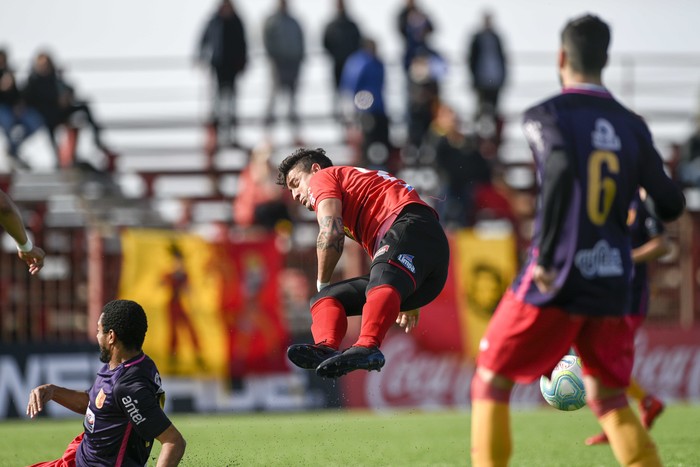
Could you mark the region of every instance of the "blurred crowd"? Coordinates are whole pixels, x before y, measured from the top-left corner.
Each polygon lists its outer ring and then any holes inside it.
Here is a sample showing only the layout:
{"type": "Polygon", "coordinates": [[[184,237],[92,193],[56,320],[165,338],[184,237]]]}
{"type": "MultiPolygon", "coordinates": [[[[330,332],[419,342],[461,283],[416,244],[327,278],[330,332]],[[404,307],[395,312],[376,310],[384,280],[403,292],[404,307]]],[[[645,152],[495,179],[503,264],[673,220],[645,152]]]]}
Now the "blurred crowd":
{"type": "MultiPolygon", "coordinates": [[[[440,212],[444,225],[458,227],[472,225],[484,216],[513,217],[503,189],[503,168],[499,166],[498,155],[503,120],[500,114],[499,96],[506,83],[507,61],[501,38],[494,28],[492,15],[485,11],[480,27],[464,46],[464,66],[468,68],[477,105],[471,112],[473,122],[462,122],[459,117],[466,110],[450,108],[441,97],[441,86],[448,72],[448,62],[433,45],[431,39],[436,27],[425,9],[414,0],[406,0],[396,17],[395,27],[403,42],[402,68],[405,86],[405,133],[399,137],[393,136],[385,98],[386,72],[380,44],[363,34],[363,29],[348,11],[345,0],[336,0],[334,15],[323,28],[322,45],[330,60],[332,85],[335,92],[332,114],[344,127],[346,141],[357,149],[354,164],[397,174],[403,169],[431,168],[436,180],[421,190],[440,212]]],[[[236,82],[248,62],[248,48],[244,23],[231,0],[222,0],[205,25],[198,48],[198,60],[211,68],[214,92],[209,123],[216,136],[216,146],[239,146],[236,129],[236,82]]],[[[304,62],[306,47],[303,29],[288,7],[287,0],[279,0],[276,9],[264,21],[262,37],[271,75],[264,125],[273,125],[277,100],[284,94],[287,98],[286,120],[293,130],[295,145],[305,145],[300,136],[296,99],[299,75],[304,62]]],[[[250,164],[242,174],[239,194],[234,204],[234,216],[237,224],[273,227],[276,220],[289,220],[289,211],[282,208],[285,196],[273,187],[264,187],[274,170],[269,161],[272,149],[268,141],[251,150],[250,164]]]]}
{"type": "Polygon", "coordinates": [[[61,69],[57,67],[50,53],[46,51],[39,51],[33,60],[28,74],[25,80],[20,82],[11,66],[7,51],[0,48],[0,124],[7,143],[6,151],[14,168],[25,169],[29,167],[20,155],[20,149],[23,142],[39,130],[44,131],[56,157],[56,167],[59,166],[60,150],[57,135],[57,128],[68,125],[78,127],[87,125],[91,128],[95,145],[104,152],[111,155],[110,150],[104,145],[101,135],[101,126],[95,121],[88,102],[79,98],[74,87],[63,76],[61,69]]]}
{"type": "MultiPolygon", "coordinates": [[[[334,97],[329,113],[344,128],[344,141],[356,149],[353,164],[401,175],[403,170],[428,170],[433,179],[420,187],[423,195],[436,207],[446,228],[470,227],[485,219],[506,219],[516,224],[534,209],[531,193],[522,193],[535,186],[531,183],[522,191],[505,182],[507,171],[499,156],[503,135],[504,119],[500,105],[501,95],[508,81],[508,53],[491,13],[485,10],[476,30],[467,36],[459,65],[451,64],[432,42],[437,26],[431,18],[428,1],[423,6],[416,0],[404,0],[391,23],[403,45],[402,57],[390,57],[391,62],[400,61],[403,72],[403,116],[389,115],[386,104],[386,72],[381,43],[366,35],[344,0],[335,0],[335,11],[323,28],[322,45],[328,57],[334,97]],[[451,66],[462,66],[468,73],[475,108],[451,108],[442,91],[451,66]],[[401,124],[404,131],[393,131],[401,124]]],[[[260,226],[268,230],[291,218],[288,198],[273,182],[275,169],[270,160],[275,148],[269,139],[251,148],[242,148],[238,132],[237,83],[250,64],[247,26],[232,0],[219,0],[203,26],[196,45],[196,62],[210,70],[213,90],[207,126],[209,138],[208,151],[214,154],[221,148],[234,147],[248,151],[249,163],[241,174],[238,194],[233,204],[233,220],[239,226],[260,226]]],[[[22,143],[36,133],[45,133],[56,156],[56,166],[63,166],[58,128],[74,131],[84,127],[90,129],[95,144],[113,165],[115,154],[102,140],[102,129],[86,100],[80,98],[47,51],[38,52],[24,81],[17,80],[6,50],[0,50],[0,121],[6,142],[6,151],[14,169],[28,169],[21,150],[22,143]]],[[[269,66],[270,80],[262,123],[269,130],[279,119],[277,108],[285,103],[284,121],[292,130],[294,146],[303,146],[297,100],[300,76],[309,45],[302,26],[285,0],[279,0],[262,25],[262,44],[269,66]]],[[[678,152],[674,167],[678,179],[689,186],[700,186],[700,130],[678,152]]]]}

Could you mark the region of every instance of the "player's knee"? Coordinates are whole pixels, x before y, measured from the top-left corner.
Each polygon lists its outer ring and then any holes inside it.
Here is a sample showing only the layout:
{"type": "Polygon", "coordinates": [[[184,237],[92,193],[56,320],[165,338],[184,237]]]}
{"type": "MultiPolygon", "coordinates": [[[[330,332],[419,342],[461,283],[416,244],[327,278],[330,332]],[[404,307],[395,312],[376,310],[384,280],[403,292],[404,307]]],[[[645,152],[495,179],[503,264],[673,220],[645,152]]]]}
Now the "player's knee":
{"type": "Polygon", "coordinates": [[[589,407],[596,417],[599,418],[612,411],[618,409],[628,406],[628,400],[624,390],[615,394],[608,394],[604,397],[594,396],[587,393],[586,400],[589,407]]]}
{"type": "Polygon", "coordinates": [[[514,385],[513,381],[488,369],[482,367],[478,367],[472,379],[471,390],[472,399],[487,399],[502,402],[509,402],[510,394],[514,385]]]}

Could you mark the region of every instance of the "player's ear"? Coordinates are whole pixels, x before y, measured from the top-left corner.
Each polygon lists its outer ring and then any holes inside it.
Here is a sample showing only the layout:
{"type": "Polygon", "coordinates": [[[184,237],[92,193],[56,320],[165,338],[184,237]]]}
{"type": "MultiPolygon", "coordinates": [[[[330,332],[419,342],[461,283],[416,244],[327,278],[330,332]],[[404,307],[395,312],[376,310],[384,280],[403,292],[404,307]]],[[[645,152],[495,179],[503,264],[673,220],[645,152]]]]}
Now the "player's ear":
{"type": "Polygon", "coordinates": [[[558,57],[558,65],[559,69],[561,69],[565,66],[567,59],[567,55],[564,47],[563,46],[559,48],[558,57]]]}
{"type": "Polygon", "coordinates": [[[320,164],[316,163],[313,163],[311,167],[311,169],[310,173],[314,174],[320,170],[321,170],[321,168],[320,164]]]}

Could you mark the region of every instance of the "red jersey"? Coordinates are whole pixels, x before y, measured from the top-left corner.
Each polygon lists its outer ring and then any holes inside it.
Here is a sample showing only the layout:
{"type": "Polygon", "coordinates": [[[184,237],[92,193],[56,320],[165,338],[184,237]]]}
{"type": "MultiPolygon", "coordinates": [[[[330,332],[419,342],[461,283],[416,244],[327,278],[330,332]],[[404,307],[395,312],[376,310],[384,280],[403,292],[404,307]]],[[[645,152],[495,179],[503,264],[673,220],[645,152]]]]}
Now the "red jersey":
{"type": "Polygon", "coordinates": [[[310,179],[309,198],[314,211],[320,201],[329,198],[336,198],[342,201],[342,218],[346,235],[359,243],[368,254],[372,257],[378,238],[388,227],[382,228],[386,222],[393,219],[408,204],[416,203],[426,205],[412,186],[384,171],[370,170],[358,167],[334,166],[319,171],[310,179]]]}

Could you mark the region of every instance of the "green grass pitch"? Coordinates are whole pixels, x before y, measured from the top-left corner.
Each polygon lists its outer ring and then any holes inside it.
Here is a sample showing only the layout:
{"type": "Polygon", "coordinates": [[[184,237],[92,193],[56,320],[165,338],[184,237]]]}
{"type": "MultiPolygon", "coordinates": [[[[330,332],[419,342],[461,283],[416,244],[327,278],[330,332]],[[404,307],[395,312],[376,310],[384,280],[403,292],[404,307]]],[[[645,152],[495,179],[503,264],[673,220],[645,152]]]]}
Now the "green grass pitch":
{"type": "MultiPolygon", "coordinates": [[[[330,410],[310,413],[275,413],[204,415],[179,415],[171,417],[188,442],[187,451],[181,466],[324,466],[469,466],[470,417],[468,411],[442,411],[430,412],[415,410],[382,413],[330,410]]],[[[512,419],[515,449],[511,465],[516,466],[617,466],[608,446],[587,447],[583,443],[584,438],[599,431],[598,426],[589,410],[585,409],[569,413],[543,408],[514,411],[512,419]]],[[[0,422],[0,467],[15,467],[58,458],[67,444],[81,429],[81,419],[60,420],[39,419],[0,422]]],[[[666,466],[700,466],[700,405],[671,405],[660,417],[652,432],[666,466]]],[[[160,444],[156,441],[149,466],[154,465],[160,444]]]]}

